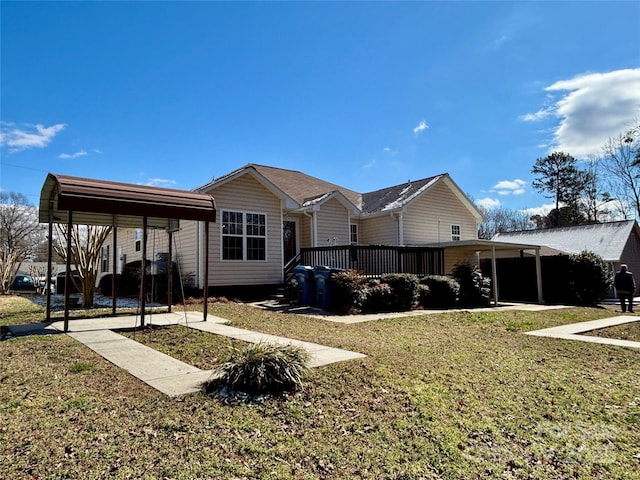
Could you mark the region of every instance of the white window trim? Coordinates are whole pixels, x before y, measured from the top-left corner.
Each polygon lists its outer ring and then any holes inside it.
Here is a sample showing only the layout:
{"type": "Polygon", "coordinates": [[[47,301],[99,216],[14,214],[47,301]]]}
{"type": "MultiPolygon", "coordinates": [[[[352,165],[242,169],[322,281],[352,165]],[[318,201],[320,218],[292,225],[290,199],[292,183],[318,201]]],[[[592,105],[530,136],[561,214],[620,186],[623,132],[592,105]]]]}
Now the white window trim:
{"type": "Polygon", "coordinates": [[[359,231],[358,224],[356,223],[350,223],[349,230],[349,243],[353,245],[357,245],[359,242],[359,231]],[[352,228],[355,227],[355,232],[356,240],[354,243],[352,236],[352,228]]]}
{"type": "MultiPolygon", "coordinates": [[[[220,261],[225,262],[237,263],[242,262],[251,262],[264,263],[268,261],[268,217],[265,212],[249,211],[230,209],[221,209],[220,214],[220,261]],[[225,212],[242,214],[243,227],[242,240],[242,259],[224,259],[224,243],[223,238],[226,236],[223,232],[223,223],[222,219],[225,212]],[[247,238],[264,238],[265,242],[265,256],[264,260],[247,260],[247,238]],[[252,235],[247,235],[247,226],[246,222],[247,216],[252,214],[264,216],[265,222],[265,233],[264,237],[252,235]]],[[[237,235],[228,235],[232,237],[237,235]]]]}
{"type": "Polygon", "coordinates": [[[451,223],[450,228],[451,241],[461,241],[461,236],[462,238],[461,231],[461,225],[459,224],[452,224],[451,223]],[[458,233],[454,235],[454,227],[458,227],[457,228],[458,233]]]}

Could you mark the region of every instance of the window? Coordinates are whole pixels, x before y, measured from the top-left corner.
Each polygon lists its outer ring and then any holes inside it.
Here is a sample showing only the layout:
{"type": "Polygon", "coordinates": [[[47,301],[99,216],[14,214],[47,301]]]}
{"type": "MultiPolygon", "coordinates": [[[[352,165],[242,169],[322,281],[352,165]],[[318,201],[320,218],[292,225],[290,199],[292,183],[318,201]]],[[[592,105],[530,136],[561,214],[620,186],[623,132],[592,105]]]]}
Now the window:
{"type": "Polygon", "coordinates": [[[101,252],[101,271],[105,273],[109,271],[109,246],[107,245],[108,246],[103,246],[101,252]]]}
{"type": "Polygon", "coordinates": [[[137,252],[141,251],[142,231],[142,229],[136,229],[135,234],[135,251],[137,252]]]}
{"type": "Polygon", "coordinates": [[[451,226],[451,240],[454,241],[460,241],[461,239],[461,229],[460,225],[456,225],[454,224],[452,225],[451,226]]]}
{"type": "Polygon", "coordinates": [[[222,211],[222,256],[223,260],[239,260],[256,261],[266,260],[266,214],[250,213],[231,211],[222,211]]]}
{"type": "Polygon", "coordinates": [[[357,224],[350,224],[350,243],[353,244],[358,244],[358,228],[357,224]]]}

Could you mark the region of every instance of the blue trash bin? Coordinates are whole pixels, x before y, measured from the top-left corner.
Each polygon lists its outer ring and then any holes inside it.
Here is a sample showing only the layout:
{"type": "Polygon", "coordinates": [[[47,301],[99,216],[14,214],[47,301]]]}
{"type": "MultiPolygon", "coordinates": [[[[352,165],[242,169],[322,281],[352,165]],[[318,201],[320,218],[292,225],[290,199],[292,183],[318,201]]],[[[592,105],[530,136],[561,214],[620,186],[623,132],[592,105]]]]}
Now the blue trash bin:
{"type": "Polygon", "coordinates": [[[342,269],[323,266],[315,266],[313,271],[315,282],[315,303],[318,308],[324,309],[331,303],[331,285],[330,278],[332,273],[343,271],[342,269]]]}
{"type": "Polygon", "coordinates": [[[314,305],[316,295],[313,268],[309,266],[297,265],[293,270],[294,276],[297,282],[297,304],[300,305],[308,305],[306,306],[314,305]]]}

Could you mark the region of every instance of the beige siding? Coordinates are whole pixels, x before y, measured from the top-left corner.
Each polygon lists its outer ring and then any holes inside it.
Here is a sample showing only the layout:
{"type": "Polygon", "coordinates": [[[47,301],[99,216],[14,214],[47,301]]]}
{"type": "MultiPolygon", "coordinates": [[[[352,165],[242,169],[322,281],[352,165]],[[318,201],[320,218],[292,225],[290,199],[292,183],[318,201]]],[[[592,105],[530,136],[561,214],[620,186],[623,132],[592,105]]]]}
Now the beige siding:
{"type": "MultiPolygon", "coordinates": [[[[173,253],[174,261],[178,264],[180,275],[187,286],[198,286],[200,277],[199,268],[199,260],[197,256],[199,240],[199,222],[180,220],[180,230],[174,234],[174,246],[173,253]]],[[[210,224],[210,229],[213,230],[216,224],[210,224]]]]}
{"type": "Polygon", "coordinates": [[[244,175],[209,192],[214,196],[218,213],[218,221],[210,231],[210,258],[209,281],[210,286],[242,285],[255,285],[276,284],[281,282],[283,265],[282,254],[282,224],[281,201],[249,175],[244,175]],[[266,214],[267,238],[266,244],[267,250],[265,261],[236,261],[222,260],[221,241],[221,222],[223,210],[231,210],[243,212],[266,214]]]}
{"type": "MultiPolygon", "coordinates": [[[[123,256],[122,265],[136,261],[142,260],[142,244],[139,251],[135,251],[136,235],[136,229],[126,228],[119,228],[117,231],[117,237],[116,254],[120,249],[123,256]]],[[[168,234],[163,230],[149,229],[147,236],[147,259],[151,261],[155,260],[155,255],[159,253],[168,253],[168,234]]],[[[109,267],[107,272],[100,271],[97,280],[98,283],[100,278],[106,274],[113,273],[113,256],[114,252],[113,243],[113,231],[107,238],[104,244],[109,246],[109,267]]],[[[174,252],[174,261],[179,262],[176,258],[174,252]]]]}
{"type": "Polygon", "coordinates": [[[360,238],[360,244],[367,245],[398,245],[397,224],[397,218],[390,215],[384,215],[375,217],[363,219],[360,220],[360,228],[359,232],[360,238]]]}
{"type": "Polygon", "coordinates": [[[297,232],[299,236],[298,240],[298,244],[299,248],[307,248],[312,247],[312,223],[311,218],[305,215],[298,217],[298,232],[297,232]]]}
{"type": "Polygon", "coordinates": [[[475,218],[444,182],[441,182],[409,205],[408,210],[404,215],[403,221],[404,231],[404,243],[408,245],[451,241],[451,225],[460,225],[461,240],[477,239],[477,227],[475,218]]]}
{"type": "Polygon", "coordinates": [[[316,223],[318,231],[317,238],[317,246],[342,245],[349,245],[349,214],[346,208],[337,200],[334,198],[322,204],[319,211],[316,212],[316,223]]]}

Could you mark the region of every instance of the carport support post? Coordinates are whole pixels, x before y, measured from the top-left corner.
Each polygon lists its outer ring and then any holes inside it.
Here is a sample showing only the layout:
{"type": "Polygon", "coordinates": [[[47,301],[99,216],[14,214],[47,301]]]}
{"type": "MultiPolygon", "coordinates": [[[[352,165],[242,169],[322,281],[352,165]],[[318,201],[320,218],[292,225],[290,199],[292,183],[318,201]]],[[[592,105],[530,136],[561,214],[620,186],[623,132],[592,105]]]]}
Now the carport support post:
{"type": "Polygon", "coordinates": [[[113,235],[113,240],[112,251],[113,259],[112,266],[113,264],[112,273],[112,315],[116,315],[117,300],[116,285],[117,263],[118,262],[117,255],[117,228],[116,223],[114,218],[114,224],[112,229],[113,235]]]}
{"type": "Polygon", "coordinates": [[[47,276],[45,280],[46,296],[46,319],[48,323],[51,318],[51,288],[52,266],[52,253],[53,255],[52,242],[53,226],[51,212],[49,216],[48,233],[48,247],[47,270],[47,276]]]}
{"type": "Polygon", "coordinates": [[[167,282],[168,286],[167,295],[167,302],[168,312],[171,313],[172,307],[172,293],[173,289],[172,254],[172,250],[173,232],[169,229],[168,236],[168,277],[167,282]]]}
{"type": "Polygon", "coordinates": [[[72,244],[71,246],[72,238],[72,227],[73,223],[72,216],[72,210],[68,211],[67,234],[66,264],[65,279],[64,302],[64,331],[67,332],[69,325],[69,304],[71,277],[71,268],[72,244]]]}
{"type": "Polygon", "coordinates": [[[147,216],[143,216],[142,237],[142,251],[141,274],[141,290],[140,294],[141,314],[141,327],[145,327],[145,314],[146,292],[146,270],[147,248],[147,225],[148,221],[147,216]]]}
{"type": "Polygon", "coordinates": [[[496,254],[496,250],[495,246],[492,246],[492,275],[493,297],[493,301],[495,307],[498,303],[498,290],[497,269],[496,254]]]}
{"type": "Polygon", "coordinates": [[[205,229],[204,233],[205,237],[204,239],[205,243],[204,280],[203,289],[204,308],[203,309],[203,321],[207,321],[208,307],[208,285],[209,263],[209,221],[205,221],[205,229]]]}
{"type": "Polygon", "coordinates": [[[536,254],[535,258],[536,272],[537,290],[538,298],[538,303],[543,304],[544,302],[543,295],[542,282],[541,271],[541,267],[540,248],[536,248],[536,254]]]}

